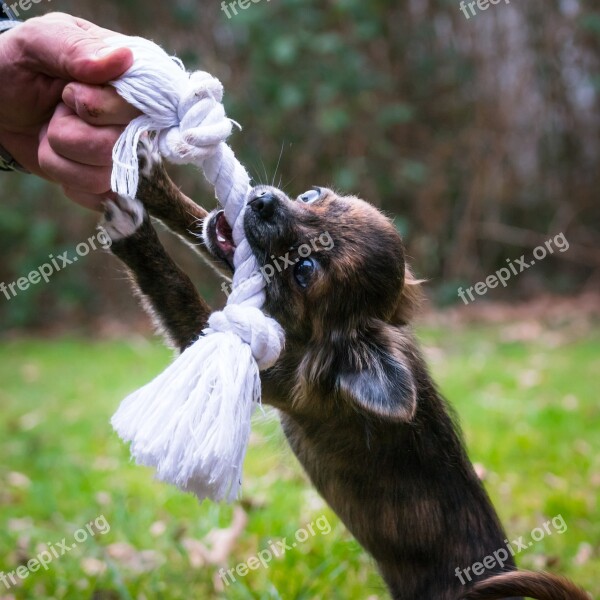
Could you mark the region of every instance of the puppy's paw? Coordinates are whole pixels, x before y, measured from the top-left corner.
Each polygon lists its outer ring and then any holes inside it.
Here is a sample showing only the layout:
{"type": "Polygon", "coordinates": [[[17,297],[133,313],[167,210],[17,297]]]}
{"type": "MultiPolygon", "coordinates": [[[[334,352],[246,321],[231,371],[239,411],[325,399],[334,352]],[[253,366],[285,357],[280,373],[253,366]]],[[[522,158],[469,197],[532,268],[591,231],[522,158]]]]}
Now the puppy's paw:
{"type": "Polygon", "coordinates": [[[145,215],[145,210],[143,205],[138,199],[119,196],[116,201],[108,200],[105,203],[105,210],[102,225],[110,237],[113,242],[129,237],[135,233],[143,223],[145,215]]]}
{"type": "Polygon", "coordinates": [[[158,168],[162,166],[162,159],[151,139],[149,134],[145,134],[140,139],[138,146],[137,153],[139,165],[139,172],[141,176],[149,180],[153,178],[154,171],[158,168]]]}

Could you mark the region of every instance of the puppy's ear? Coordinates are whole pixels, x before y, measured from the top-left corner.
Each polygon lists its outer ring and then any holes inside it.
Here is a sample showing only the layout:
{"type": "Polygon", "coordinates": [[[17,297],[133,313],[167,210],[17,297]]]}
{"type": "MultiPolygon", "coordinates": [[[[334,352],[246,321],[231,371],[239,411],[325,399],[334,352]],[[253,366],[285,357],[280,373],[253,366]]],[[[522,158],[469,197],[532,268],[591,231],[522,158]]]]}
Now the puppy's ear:
{"type": "Polygon", "coordinates": [[[336,379],[336,388],[341,397],[362,411],[385,420],[397,422],[410,422],[416,413],[417,399],[416,383],[406,356],[401,349],[401,342],[396,339],[399,331],[385,324],[381,323],[361,336],[361,341],[350,343],[345,350],[343,359],[337,361],[339,369],[336,379]]]}

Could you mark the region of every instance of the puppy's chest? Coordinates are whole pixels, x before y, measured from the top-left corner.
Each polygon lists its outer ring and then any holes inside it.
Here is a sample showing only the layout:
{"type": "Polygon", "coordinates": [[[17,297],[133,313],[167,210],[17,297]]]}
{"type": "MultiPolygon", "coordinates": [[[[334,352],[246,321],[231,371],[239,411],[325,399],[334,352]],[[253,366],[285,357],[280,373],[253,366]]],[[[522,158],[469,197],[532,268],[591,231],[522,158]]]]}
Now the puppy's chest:
{"type": "Polygon", "coordinates": [[[330,419],[323,422],[285,414],[281,416],[282,425],[289,444],[298,459],[317,488],[330,500],[342,489],[360,495],[362,490],[366,488],[373,490],[373,478],[386,470],[381,463],[381,446],[371,438],[373,434],[363,424],[350,422],[343,420],[330,419]]]}

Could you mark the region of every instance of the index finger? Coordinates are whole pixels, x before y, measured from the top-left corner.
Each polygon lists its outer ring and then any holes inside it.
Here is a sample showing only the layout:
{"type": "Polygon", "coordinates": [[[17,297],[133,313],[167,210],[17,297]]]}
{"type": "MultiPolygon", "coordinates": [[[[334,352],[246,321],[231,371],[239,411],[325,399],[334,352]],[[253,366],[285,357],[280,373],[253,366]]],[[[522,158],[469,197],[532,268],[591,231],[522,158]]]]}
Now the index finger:
{"type": "Polygon", "coordinates": [[[117,92],[114,87],[108,85],[102,86],[95,86],[79,83],[69,83],[63,91],[63,102],[68,106],[84,121],[92,125],[101,126],[111,126],[115,125],[124,126],[129,124],[132,120],[141,115],[140,111],[126,102],[117,92]]]}

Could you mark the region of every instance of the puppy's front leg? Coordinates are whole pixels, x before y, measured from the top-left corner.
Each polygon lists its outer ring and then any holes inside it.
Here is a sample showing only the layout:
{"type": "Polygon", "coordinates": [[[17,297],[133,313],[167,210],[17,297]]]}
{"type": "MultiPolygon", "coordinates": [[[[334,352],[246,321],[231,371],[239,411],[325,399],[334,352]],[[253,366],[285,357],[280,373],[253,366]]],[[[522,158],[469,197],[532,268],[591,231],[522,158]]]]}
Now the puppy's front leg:
{"type": "Polygon", "coordinates": [[[209,306],[199,295],[190,279],[167,254],[160,241],[141,202],[135,199],[120,198],[117,202],[107,201],[103,226],[112,239],[111,251],[128,267],[135,289],[142,299],[146,310],[154,320],[172,345],[182,351],[195,341],[206,326],[211,311],[209,306]]]}
{"type": "Polygon", "coordinates": [[[191,245],[204,259],[207,263],[225,277],[231,277],[231,268],[226,262],[209,252],[202,235],[205,221],[210,214],[183,193],[173,182],[166,171],[160,155],[154,152],[148,139],[143,138],[138,148],[138,154],[140,169],[140,182],[137,196],[143,203],[146,209],[152,217],[162,222],[168,229],[177,234],[191,245]]]}
{"type": "Polygon", "coordinates": [[[167,228],[181,237],[199,253],[205,261],[221,275],[227,278],[231,278],[232,268],[229,262],[207,248],[203,233],[205,221],[212,215],[185,195],[181,191],[170,178],[158,153],[154,152],[150,140],[142,137],[138,149],[140,178],[137,196],[143,203],[146,209],[152,217],[162,222],[167,228]]]}

